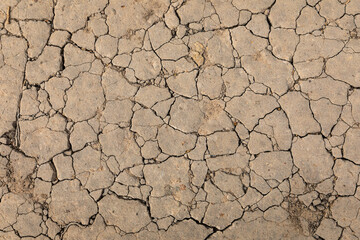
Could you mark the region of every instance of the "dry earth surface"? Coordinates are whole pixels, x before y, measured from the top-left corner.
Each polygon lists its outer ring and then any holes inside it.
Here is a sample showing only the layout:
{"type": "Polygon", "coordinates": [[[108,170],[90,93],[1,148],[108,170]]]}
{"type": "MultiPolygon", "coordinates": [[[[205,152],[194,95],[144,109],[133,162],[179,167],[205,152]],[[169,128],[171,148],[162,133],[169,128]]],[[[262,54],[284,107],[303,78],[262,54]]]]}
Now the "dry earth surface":
{"type": "Polygon", "coordinates": [[[74,240],[193,239],[326,239],[360,240],[360,0],[71,0],[0,0],[0,239],[74,240]]]}

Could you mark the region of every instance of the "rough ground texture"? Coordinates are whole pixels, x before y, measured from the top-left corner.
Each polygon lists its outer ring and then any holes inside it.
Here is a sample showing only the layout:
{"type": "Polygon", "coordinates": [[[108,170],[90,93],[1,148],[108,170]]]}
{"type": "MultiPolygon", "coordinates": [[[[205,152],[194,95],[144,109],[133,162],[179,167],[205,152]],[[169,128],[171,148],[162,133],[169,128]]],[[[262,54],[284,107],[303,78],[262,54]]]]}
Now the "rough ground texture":
{"type": "Polygon", "coordinates": [[[360,239],[360,0],[52,0],[0,0],[0,239],[10,240],[21,239],[95,240],[140,239],[270,239],[360,239]]]}

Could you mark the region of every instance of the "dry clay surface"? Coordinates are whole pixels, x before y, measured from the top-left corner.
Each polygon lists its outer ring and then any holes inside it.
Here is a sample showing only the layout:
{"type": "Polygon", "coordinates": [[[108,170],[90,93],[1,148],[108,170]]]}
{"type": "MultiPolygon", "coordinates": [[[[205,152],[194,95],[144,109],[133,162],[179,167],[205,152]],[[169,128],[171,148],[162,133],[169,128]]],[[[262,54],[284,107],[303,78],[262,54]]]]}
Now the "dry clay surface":
{"type": "Polygon", "coordinates": [[[25,239],[89,240],[206,239],[294,239],[357,240],[360,236],[360,0],[108,0],[0,0],[0,239],[10,240],[25,239]]]}

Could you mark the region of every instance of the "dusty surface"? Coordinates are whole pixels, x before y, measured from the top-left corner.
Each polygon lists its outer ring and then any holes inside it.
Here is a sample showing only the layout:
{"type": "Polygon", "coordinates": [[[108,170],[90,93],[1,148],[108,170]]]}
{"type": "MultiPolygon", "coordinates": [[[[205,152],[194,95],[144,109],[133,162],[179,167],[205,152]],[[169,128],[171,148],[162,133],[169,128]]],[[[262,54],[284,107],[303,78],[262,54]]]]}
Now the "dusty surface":
{"type": "Polygon", "coordinates": [[[360,239],[360,0],[71,0],[0,0],[0,239],[116,240],[121,239],[272,239],[360,239]]]}

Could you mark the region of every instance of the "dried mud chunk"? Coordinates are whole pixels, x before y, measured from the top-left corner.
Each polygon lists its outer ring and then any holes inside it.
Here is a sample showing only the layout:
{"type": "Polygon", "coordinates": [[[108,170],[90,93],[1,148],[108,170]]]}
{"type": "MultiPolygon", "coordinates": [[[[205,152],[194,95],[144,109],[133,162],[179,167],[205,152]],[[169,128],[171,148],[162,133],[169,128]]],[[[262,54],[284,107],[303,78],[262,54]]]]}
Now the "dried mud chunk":
{"type": "Polygon", "coordinates": [[[95,48],[98,53],[104,57],[112,58],[116,55],[117,51],[117,47],[118,39],[115,38],[109,35],[103,35],[98,38],[95,44],[95,48]]]}
{"type": "Polygon", "coordinates": [[[360,53],[352,53],[352,54],[344,52],[341,52],[341,53],[332,58],[327,61],[326,66],[326,73],[328,74],[335,79],[340,80],[349,84],[355,87],[360,87],[360,65],[356,63],[360,62],[360,53]]]}
{"type": "Polygon", "coordinates": [[[191,1],[188,1],[183,5],[176,11],[180,19],[180,22],[185,25],[186,24],[193,22],[197,22],[201,20],[204,16],[204,11],[206,6],[206,2],[203,0],[195,0],[191,1]]]}
{"type": "Polygon", "coordinates": [[[345,142],[343,147],[344,157],[350,160],[356,164],[360,164],[360,150],[358,146],[358,145],[360,141],[360,129],[355,128],[351,128],[346,132],[345,137],[345,142]]]}
{"type": "Polygon", "coordinates": [[[274,152],[260,153],[254,160],[250,162],[250,168],[265,179],[268,180],[274,179],[280,182],[287,178],[291,176],[292,170],[293,165],[291,156],[289,152],[281,151],[276,151],[274,152]]]}
{"type": "Polygon", "coordinates": [[[134,86],[127,82],[127,80],[118,72],[117,71],[110,68],[106,68],[104,73],[102,76],[102,86],[104,87],[105,97],[106,95],[106,100],[111,100],[128,98],[133,96],[136,94],[138,87],[134,86]]]}
{"type": "Polygon", "coordinates": [[[64,49],[64,63],[65,69],[69,66],[76,66],[81,65],[85,63],[89,63],[93,62],[95,58],[93,54],[87,51],[82,50],[79,48],[71,44],[67,44],[64,49]]]}
{"type": "Polygon", "coordinates": [[[207,143],[209,151],[211,155],[220,155],[236,153],[235,152],[239,144],[239,140],[236,133],[232,131],[230,132],[216,132],[211,135],[207,137],[207,143]]]}
{"type": "Polygon", "coordinates": [[[338,105],[345,105],[348,99],[348,95],[349,85],[340,81],[336,81],[329,77],[324,78],[317,78],[299,82],[300,84],[301,91],[307,94],[311,100],[320,100],[321,98],[325,98],[329,99],[331,103],[338,105]]]}
{"type": "Polygon", "coordinates": [[[289,121],[284,111],[275,111],[265,116],[265,118],[260,120],[258,126],[254,130],[265,134],[270,137],[274,145],[275,150],[277,148],[280,150],[289,150],[291,146],[292,134],[289,125],[289,121]]]}
{"type": "Polygon", "coordinates": [[[254,13],[262,12],[264,11],[272,5],[275,1],[273,0],[257,0],[249,2],[250,1],[244,0],[234,0],[233,3],[233,4],[236,8],[240,10],[245,9],[250,11],[254,13]]]}
{"type": "Polygon", "coordinates": [[[243,26],[239,26],[230,30],[233,42],[233,45],[235,49],[240,56],[249,55],[254,55],[261,51],[261,50],[265,49],[268,44],[267,40],[253,35],[251,32],[244,27],[243,26]]]}
{"type": "Polygon", "coordinates": [[[142,1],[131,1],[133,0],[120,1],[122,2],[111,0],[104,11],[107,16],[107,23],[109,27],[109,34],[116,37],[121,37],[139,29],[145,29],[149,28],[152,24],[162,17],[167,10],[168,6],[168,0],[142,1]]]}
{"type": "Polygon", "coordinates": [[[336,223],[333,219],[328,218],[324,218],[321,222],[315,233],[317,235],[323,238],[323,239],[336,240],[340,238],[342,231],[342,230],[336,223]]]}
{"type": "Polygon", "coordinates": [[[54,45],[59,47],[63,47],[66,43],[68,40],[70,35],[67,31],[59,30],[55,30],[51,35],[48,41],[48,42],[50,45],[54,45]]]}
{"type": "Polygon", "coordinates": [[[263,14],[254,14],[248,24],[245,26],[255,35],[260,36],[265,38],[268,37],[270,30],[269,24],[268,24],[267,20],[267,16],[263,14]]]}
{"type": "Polygon", "coordinates": [[[3,196],[2,196],[0,204],[0,229],[4,229],[16,223],[18,214],[18,209],[21,205],[25,203],[26,201],[24,198],[19,195],[12,193],[8,193],[3,196]]]}
{"type": "MultiPolygon", "coordinates": [[[[149,36],[153,49],[157,50],[159,47],[167,42],[172,38],[171,31],[171,30],[167,28],[163,21],[157,23],[150,28],[149,29],[149,36]]],[[[169,9],[174,9],[172,8],[171,8],[169,9]]],[[[177,18],[176,15],[175,18],[177,18]]]]}
{"type": "Polygon", "coordinates": [[[280,98],[279,102],[282,108],[283,108],[289,119],[291,129],[293,133],[302,136],[304,136],[309,133],[315,133],[320,131],[320,127],[313,117],[309,104],[309,101],[304,98],[299,92],[289,92],[280,98]]]}
{"type": "Polygon", "coordinates": [[[232,68],[234,69],[229,69],[222,77],[223,80],[225,85],[226,90],[225,95],[229,97],[239,96],[244,93],[246,88],[249,86],[249,82],[248,77],[244,69],[240,68],[232,68]]]}
{"type": "Polygon", "coordinates": [[[82,240],[96,240],[99,234],[100,233],[105,231],[105,224],[103,218],[99,215],[97,215],[94,222],[91,226],[84,227],[73,224],[74,225],[70,225],[64,233],[63,238],[65,240],[75,240],[73,239],[82,240]]]}
{"type": "Polygon", "coordinates": [[[64,115],[74,121],[80,121],[89,119],[93,117],[97,114],[97,111],[101,108],[104,101],[104,96],[100,81],[100,77],[92,74],[86,73],[82,73],[79,77],[75,79],[73,84],[71,88],[66,91],[68,99],[65,106],[64,111],[64,115]]]}
{"type": "Polygon", "coordinates": [[[197,71],[193,71],[189,72],[186,72],[177,74],[168,78],[166,81],[169,88],[170,89],[176,93],[180,95],[182,95],[186,97],[192,97],[196,95],[197,94],[196,83],[195,79],[197,75],[197,71]]]}
{"type": "Polygon", "coordinates": [[[360,201],[354,197],[352,196],[348,196],[350,197],[340,197],[335,200],[330,209],[332,214],[332,216],[337,223],[342,227],[345,227],[350,226],[351,222],[356,219],[357,215],[358,215],[358,211],[360,208],[360,201]]]}
{"type": "Polygon", "coordinates": [[[351,108],[352,115],[355,121],[355,122],[360,123],[360,89],[355,89],[351,95],[350,94],[349,101],[351,104],[352,110],[351,108]]]}
{"type": "Polygon", "coordinates": [[[73,162],[72,157],[68,156],[65,156],[61,154],[56,156],[53,159],[54,166],[56,170],[57,176],[57,177],[59,180],[72,179],[76,176],[75,175],[73,167],[73,162]]]}
{"type": "Polygon", "coordinates": [[[65,90],[69,88],[71,86],[69,80],[66,78],[62,78],[54,77],[49,79],[49,81],[45,82],[45,89],[49,95],[49,100],[54,110],[58,110],[64,107],[65,105],[64,97],[65,95],[65,90]]]}
{"type": "Polygon", "coordinates": [[[197,81],[197,85],[199,93],[207,96],[211,99],[219,98],[222,92],[223,86],[223,81],[221,77],[221,69],[218,67],[214,66],[210,66],[201,71],[200,72],[197,81]]]}
{"type": "Polygon", "coordinates": [[[149,202],[151,209],[151,216],[157,218],[163,218],[171,216],[177,220],[182,220],[189,217],[187,206],[182,204],[175,200],[173,196],[166,196],[159,198],[155,198],[150,196],[149,201],[149,202]]]}
{"type": "Polygon", "coordinates": [[[37,1],[20,1],[16,6],[11,12],[11,13],[13,17],[22,20],[32,19],[41,20],[51,20],[53,17],[53,1],[49,0],[39,0],[37,1]]]}
{"type": "Polygon", "coordinates": [[[255,56],[244,56],[242,59],[242,63],[245,70],[255,78],[255,82],[263,83],[265,85],[271,88],[276,94],[281,95],[287,92],[290,87],[292,86],[294,81],[292,75],[293,67],[288,62],[279,60],[274,57],[267,51],[263,51],[255,56]]]}
{"type": "Polygon", "coordinates": [[[194,220],[190,219],[189,220],[185,220],[171,226],[170,227],[167,231],[161,231],[160,234],[161,239],[176,239],[180,240],[197,239],[205,239],[211,232],[211,230],[200,224],[197,224],[194,220]]]}
{"type": "Polygon", "coordinates": [[[0,102],[0,110],[1,114],[0,121],[0,136],[9,131],[13,129],[13,123],[16,119],[18,104],[20,97],[22,83],[22,73],[8,66],[3,66],[5,67],[0,68],[0,96],[1,94],[0,102]]]}
{"type": "Polygon", "coordinates": [[[323,140],[321,135],[307,135],[306,137],[297,139],[297,141],[293,143],[291,150],[294,160],[294,164],[300,169],[300,174],[306,182],[311,183],[318,183],[330,177],[333,173],[332,169],[334,162],[330,154],[326,151],[323,140]]]}
{"type": "Polygon", "coordinates": [[[147,207],[138,201],[134,200],[126,200],[118,198],[113,195],[108,195],[99,201],[99,212],[103,217],[106,224],[110,225],[114,225],[118,227],[123,231],[128,232],[136,232],[147,225],[151,220],[148,214],[147,207]]]}
{"type": "Polygon", "coordinates": [[[216,171],[213,180],[213,182],[220,190],[224,192],[229,193],[235,197],[238,198],[244,195],[243,185],[239,176],[237,176],[219,171],[217,173],[216,171]]]}
{"type": "Polygon", "coordinates": [[[174,205],[179,205],[175,202],[180,201],[182,204],[189,205],[195,195],[191,189],[190,182],[190,162],[182,157],[177,158],[175,157],[171,157],[164,162],[157,164],[145,165],[144,170],[144,176],[147,184],[152,187],[151,197],[155,197],[172,196],[175,200],[174,205]],[[158,180],[160,176],[161,181],[158,180]]]}
{"type": "Polygon", "coordinates": [[[270,10],[269,19],[271,22],[273,27],[276,28],[295,28],[296,26],[296,20],[299,15],[302,8],[306,5],[306,1],[304,0],[292,1],[291,2],[286,0],[277,0],[270,10]]]}
{"type": "Polygon", "coordinates": [[[155,138],[157,133],[158,128],[163,124],[163,121],[157,116],[155,114],[152,110],[148,109],[141,109],[137,111],[134,114],[132,119],[131,130],[137,133],[141,136],[142,136],[145,141],[155,138]]]}
{"type": "Polygon", "coordinates": [[[224,30],[226,31],[216,31],[214,35],[210,40],[209,38],[207,49],[207,56],[209,61],[213,64],[219,64],[227,68],[230,68],[234,66],[233,48],[231,42],[230,35],[228,30],[224,30]]]}
{"type": "Polygon", "coordinates": [[[9,167],[11,170],[10,174],[11,178],[11,183],[9,184],[9,188],[14,192],[20,193],[29,191],[33,180],[32,181],[31,176],[35,170],[36,164],[36,159],[27,157],[22,154],[15,151],[12,151],[10,155],[9,167]]]}
{"type": "Polygon", "coordinates": [[[20,22],[20,26],[24,36],[28,41],[29,42],[28,55],[31,58],[38,57],[39,55],[42,51],[46,44],[50,34],[50,25],[45,22],[37,21],[27,21],[23,22],[20,22]]]}
{"type": "Polygon", "coordinates": [[[275,98],[271,96],[266,95],[256,94],[251,91],[246,91],[242,96],[233,98],[228,102],[227,102],[225,110],[234,117],[238,119],[242,123],[244,124],[247,129],[252,130],[258,122],[260,118],[262,118],[268,113],[272,111],[279,106],[275,98]]]}
{"type": "Polygon", "coordinates": [[[175,102],[171,109],[170,114],[171,118],[169,124],[179,130],[189,133],[193,132],[197,132],[202,135],[207,135],[219,130],[229,130],[233,128],[233,125],[230,119],[223,110],[223,103],[217,100],[211,101],[204,99],[201,101],[196,101],[191,99],[187,99],[180,97],[175,100],[175,102]]]}
{"type": "Polygon", "coordinates": [[[150,52],[142,50],[142,51],[134,53],[132,56],[132,60],[130,64],[130,68],[134,69],[135,73],[135,76],[141,80],[147,80],[155,78],[160,72],[161,68],[160,60],[154,52],[150,52]]]}
{"type": "MultiPolygon", "coordinates": [[[[320,36],[315,36],[311,34],[300,35],[300,41],[296,49],[294,56],[294,63],[298,63],[301,62],[314,60],[318,59],[322,57],[325,58],[329,58],[334,57],[327,62],[334,62],[334,59],[339,60],[338,56],[342,56],[339,58],[343,58],[344,53],[337,54],[344,48],[344,44],[341,40],[327,39],[320,36]],[[337,57],[333,56],[337,55],[337,57]]],[[[339,75],[349,71],[350,70],[344,70],[345,68],[336,68],[336,66],[330,66],[332,64],[329,64],[329,68],[337,71],[338,76],[339,75]]],[[[356,64],[350,65],[352,68],[356,68],[358,66],[356,64]]],[[[342,60],[341,63],[345,63],[342,60]]],[[[335,63],[339,66],[339,63],[335,63]]],[[[348,64],[344,66],[349,66],[348,64]]],[[[327,74],[331,75],[330,73],[327,74]]]]}
{"type": "Polygon", "coordinates": [[[272,50],[273,54],[277,57],[288,61],[292,59],[297,45],[299,42],[299,36],[297,36],[294,30],[290,29],[284,29],[278,28],[280,29],[272,29],[269,35],[269,39],[270,43],[273,48],[272,50]]]}
{"type": "Polygon", "coordinates": [[[42,216],[33,212],[24,215],[20,215],[17,217],[17,221],[14,225],[14,229],[18,232],[20,236],[31,236],[35,237],[41,234],[43,229],[42,229],[41,225],[42,221],[42,216]]]}
{"type": "Polygon", "coordinates": [[[97,136],[92,127],[86,122],[78,122],[80,123],[75,123],[73,130],[70,135],[70,141],[73,151],[77,151],[83,148],[87,142],[88,143],[93,142],[97,140],[97,136]]]}
{"type": "Polygon", "coordinates": [[[93,35],[92,31],[87,28],[86,29],[78,31],[71,36],[71,40],[77,45],[82,48],[88,49],[90,50],[94,50],[95,38],[94,33],[93,35]]]}
{"type": "Polygon", "coordinates": [[[273,150],[272,141],[265,135],[254,131],[250,133],[250,137],[249,141],[247,145],[251,154],[257,154],[262,152],[271,151],[273,150]]]}
{"type": "Polygon", "coordinates": [[[320,123],[321,128],[321,132],[322,132],[324,136],[329,136],[330,132],[333,127],[337,122],[342,110],[341,106],[333,105],[329,100],[325,99],[321,99],[317,101],[311,101],[310,105],[312,110],[314,114],[314,118],[320,123]]]}
{"type": "Polygon", "coordinates": [[[358,166],[353,163],[349,161],[345,161],[340,159],[337,159],[335,164],[334,167],[334,175],[336,176],[335,185],[335,189],[339,195],[354,195],[356,190],[356,185],[358,181],[358,177],[360,170],[359,166],[358,166]]]}
{"type": "Polygon", "coordinates": [[[114,124],[119,123],[129,123],[133,114],[133,113],[132,109],[134,105],[130,100],[126,99],[124,100],[119,100],[107,101],[103,113],[102,117],[104,118],[105,122],[114,124]]]}
{"type": "Polygon", "coordinates": [[[241,220],[237,221],[224,231],[217,234],[212,235],[209,239],[213,240],[230,239],[235,239],[239,236],[245,236],[251,239],[261,239],[265,240],[278,239],[303,239],[309,240],[314,238],[304,236],[301,231],[293,223],[289,221],[285,221],[281,223],[269,222],[262,218],[257,218],[256,220],[250,221],[241,220]]]}
{"type": "Polygon", "coordinates": [[[57,131],[53,131],[47,128],[46,129],[47,120],[45,117],[41,117],[34,120],[28,121],[20,121],[19,125],[21,130],[20,133],[20,149],[26,154],[33,157],[37,158],[39,164],[49,161],[53,156],[68,149],[68,137],[65,132],[57,131]],[[54,145],[53,143],[57,143],[54,145]]]}
{"type": "Polygon", "coordinates": [[[148,108],[151,108],[155,103],[163,101],[171,97],[171,95],[168,89],[166,88],[161,88],[153,85],[149,85],[141,88],[139,90],[136,94],[135,97],[135,101],[143,105],[148,108]]]}
{"type": "Polygon", "coordinates": [[[324,17],[329,21],[333,21],[341,17],[345,12],[345,4],[343,4],[336,0],[324,0],[319,3],[320,11],[319,10],[320,15],[324,17]]]}
{"type": "Polygon", "coordinates": [[[100,11],[106,6],[107,2],[106,0],[96,0],[82,1],[80,0],[72,1],[71,4],[65,0],[61,0],[56,3],[55,9],[54,26],[57,29],[63,29],[68,31],[73,32],[85,26],[86,21],[88,16],[100,11]]]}
{"type": "Polygon", "coordinates": [[[77,180],[68,181],[70,180],[65,180],[54,185],[52,189],[51,196],[51,202],[49,206],[49,216],[55,221],[61,224],[67,224],[71,222],[78,222],[84,225],[88,224],[89,218],[97,212],[97,206],[93,199],[89,195],[87,191],[80,188],[80,182],[77,180]]]}
{"type": "Polygon", "coordinates": [[[50,77],[56,74],[60,69],[61,62],[60,49],[59,47],[46,46],[41,54],[38,59],[32,62],[28,62],[27,64],[26,71],[26,79],[32,84],[39,84],[43,82],[43,81],[47,81],[50,77]]]}
{"type": "Polygon", "coordinates": [[[184,43],[182,40],[174,39],[166,43],[156,50],[157,55],[163,60],[175,60],[175,61],[187,55],[188,55],[188,47],[184,43]]]}
{"type": "Polygon", "coordinates": [[[196,135],[188,134],[186,134],[178,130],[177,130],[165,125],[163,125],[158,131],[157,139],[159,144],[160,149],[165,153],[170,155],[174,155],[178,156],[182,155],[188,151],[189,151],[195,147],[196,139],[197,139],[196,135]]]}
{"type": "Polygon", "coordinates": [[[73,164],[76,176],[80,181],[84,187],[91,191],[95,190],[109,187],[112,185],[114,178],[113,176],[105,165],[105,163],[101,161],[100,156],[101,156],[101,152],[93,149],[89,146],[82,150],[73,154],[73,164]],[[98,180],[101,179],[101,181],[98,180]]]}
{"type": "Polygon", "coordinates": [[[246,167],[248,164],[250,157],[245,151],[247,151],[245,149],[241,150],[240,151],[241,147],[240,146],[238,150],[236,154],[231,155],[227,155],[208,158],[206,158],[206,161],[209,168],[209,170],[214,171],[220,170],[231,174],[240,175],[246,167]]]}
{"type": "Polygon", "coordinates": [[[113,155],[116,159],[120,166],[121,170],[125,168],[131,167],[142,163],[142,158],[140,154],[140,149],[136,143],[134,137],[134,135],[128,128],[124,129],[119,128],[111,129],[110,127],[104,129],[102,133],[99,137],[100,145],[101,143],[103,153],[109,156],[113,155]]]}
{"type": "Polygon", "coordinates": [[[297,23],[296,32],[298,34],[304,34],[309,33],[315,30],[322,28],[322,27],[325,23],[325,19],[321,17],[315,9],[311,7],[307,6],[306,7],[302,9],[299,17],[296,22],[297,23]]]}
{"type": "Polygon", "coordinates": [[[218,229],[223,229],[230,225],[234,220],[240,218],[243,214],[243,209],[240,204],[236,201],[226,201],[226,202],[219,204],[209,204],[203,221],[204,221],[205,224],[216,227],[218,229]]]}
{"type": "MultiPolygon", "coordinates": [[[[1,39],[1,44],[0,59],[3,59],[0,61],[0,65],[1,67],[4,63],[13,69],[10,69],[15,72],[17,72],[13,70],[16,70],[20,72],[24,72],[24,68],[26,64],[27,60],[26,56],[27,44],[25,40],[20,38],[14,37],[12,36],[2,35],[0,41],[1,39]]],[[[6,68],[5,66],[1,68],[6,68]]]]}

